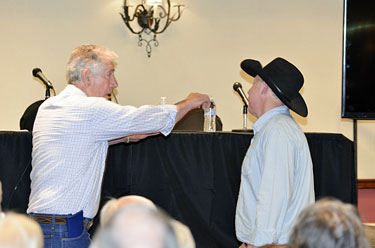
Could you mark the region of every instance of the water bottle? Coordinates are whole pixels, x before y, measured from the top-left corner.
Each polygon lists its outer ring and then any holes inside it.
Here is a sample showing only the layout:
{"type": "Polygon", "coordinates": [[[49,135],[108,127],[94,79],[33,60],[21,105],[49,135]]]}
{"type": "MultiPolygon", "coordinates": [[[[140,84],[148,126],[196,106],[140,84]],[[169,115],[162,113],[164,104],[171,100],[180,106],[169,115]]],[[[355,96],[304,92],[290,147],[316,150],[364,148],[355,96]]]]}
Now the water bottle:
{"type": "Polygon", "coordinates": [[[211,104],[209,108],[205,110],[204,111],[204,132],[215,132],[216,130],[216,107],[212,97],[209,99],[211,100],[211,104]]]}
{"type": "Polygon", "coordinates": [[[161,105],[165,105],[166,103],[166,97],[162,96],[161,99],[161,105]]]}

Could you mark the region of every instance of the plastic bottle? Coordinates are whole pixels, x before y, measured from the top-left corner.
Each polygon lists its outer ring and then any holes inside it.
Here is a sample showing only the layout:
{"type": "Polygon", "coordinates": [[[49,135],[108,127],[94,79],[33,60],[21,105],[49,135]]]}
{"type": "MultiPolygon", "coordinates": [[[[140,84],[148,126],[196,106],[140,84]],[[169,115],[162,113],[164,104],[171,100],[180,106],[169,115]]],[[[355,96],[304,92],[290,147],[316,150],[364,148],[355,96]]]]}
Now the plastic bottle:
{"type": "Polygon", "coordinates": [[[216,130],[216,106],[214,102],[212,97],[209,99],[211,100],[211,104],[209,108],[205,110],[204,111],[204,132],[215,132],[216,130]]]}

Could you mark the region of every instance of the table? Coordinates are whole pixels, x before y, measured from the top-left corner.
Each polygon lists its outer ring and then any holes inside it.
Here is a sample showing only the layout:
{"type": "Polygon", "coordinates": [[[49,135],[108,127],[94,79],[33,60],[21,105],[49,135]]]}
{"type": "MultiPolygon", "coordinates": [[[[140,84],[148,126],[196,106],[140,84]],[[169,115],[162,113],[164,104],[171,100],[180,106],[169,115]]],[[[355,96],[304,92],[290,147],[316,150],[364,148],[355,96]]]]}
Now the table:
{"type": "MultiPolygon", "coordinates": [[[[234,216],[240,181],[241,164],[251,140],[252,134],[223,132],[209,133],[196,132],[192,133],[179,132],[171,134],[167,137],[159,136],[150,137],[136,144],[120,144],[109,147],[106,170],[104,174],[100,207],[112,197],[134,194],[142,195],[150,199],[174,217],[189,226],[196,241],[197,247],[238,247],[234,229],[234,216]]],[[[306,133],[313,162],[316,199],[326,196],[332,196],[349,203],[357,204],[356,175],[353,157],[353,142],[340,134],[306,133]]],[[[32,133],[24,132],[0,132],[0,179],[3,183],[3,208],[19,212],[25,212],[30,192],[30,182],[29,175],[31,170],[30,161],[32,133]]],[[[98,223],[97,216],[92,232],[93,234],[98,223]]]]}

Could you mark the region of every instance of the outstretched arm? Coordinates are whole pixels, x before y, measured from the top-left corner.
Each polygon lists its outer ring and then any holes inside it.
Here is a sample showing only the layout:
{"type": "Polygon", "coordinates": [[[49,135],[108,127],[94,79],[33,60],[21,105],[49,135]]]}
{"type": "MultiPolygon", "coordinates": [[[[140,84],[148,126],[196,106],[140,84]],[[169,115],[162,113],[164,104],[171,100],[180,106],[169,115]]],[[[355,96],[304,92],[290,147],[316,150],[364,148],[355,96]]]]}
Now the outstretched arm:
{"type": "Polygon", "coordinates": [[[190,110],[199,108],[201,107],[205,109],[209,107],[210,105],[210,100],[209,96],[205,94],[195,93],[190,93],[186,99],[176,104],[177,109],[176,122],[176,123],[184,117],[190,110]]]}
{"type": "MultiPolygon", "coordinates": [[[[190,110],[202,107],[203,108],[208,108],[210,105],[210,99],[208,95],[197,93],[190,93],[186,99],[176,104],[177,112],[175,121],[176,123],[184,117],[190,110]]],[[[137,142],[147,137],[152,136],[159,134],[159,132],[155,132],[157,133],[137,134],[131,135],[117,139],[116,139],[109,141],[109,145],[112,145],[120,143],[126,143],[137,142]]]]}

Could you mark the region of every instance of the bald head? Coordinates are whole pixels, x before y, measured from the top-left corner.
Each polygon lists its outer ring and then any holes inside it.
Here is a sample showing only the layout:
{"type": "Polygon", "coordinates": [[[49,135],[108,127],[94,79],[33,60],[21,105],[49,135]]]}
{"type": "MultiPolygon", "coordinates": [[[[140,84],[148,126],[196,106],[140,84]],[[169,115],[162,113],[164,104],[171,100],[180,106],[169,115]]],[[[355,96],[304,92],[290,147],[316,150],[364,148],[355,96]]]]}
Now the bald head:
{"type": "Polygon", "coordinates": [[[0,247],[26,248],[43,248],[43,235],[42,230],[38,223],[26,216],[21,214],[13,213],[8,213],[1,217],[0,218],[0,247]]]}
{"type": "Polygon", "coordinates": [[[136,195],[128,195],[130,196],[125,196],[118,199],[118,203],[119,207],[126,206],[124,205],[137,204],[144,205],[148,206],[152,208],[156,208],[153,202],[150,200],[144,197],[136,195]]]}
{"type": "Polygon", "coordinates": [[[156,209],[156,207],[154,203],[150,200],[144,197],[136,195],[131,195],[127,196],[124,196],[120,198],[116,199],[112,199],[105,204],[101,210],[100,215],[100,223],[103,225],[108,222],[108,221],[114,213],[115,213],[120,209],[125,206],[132,205],[138,205],[147,206],[151,208],[156,209]]]}
{"type": "Polygon", "coordinates": [[[137,204],[129,204],[120,209],[103,225],[95,236],[90,247],[95,248],[109,247],[116,248],[146,248],[150,247],[155,248],[178,248],[179,246],[173,229],[170,223],[170,219],[164,212],[159,209],[145,205],[137,204]]]}

